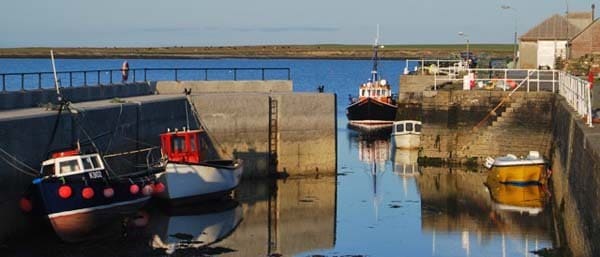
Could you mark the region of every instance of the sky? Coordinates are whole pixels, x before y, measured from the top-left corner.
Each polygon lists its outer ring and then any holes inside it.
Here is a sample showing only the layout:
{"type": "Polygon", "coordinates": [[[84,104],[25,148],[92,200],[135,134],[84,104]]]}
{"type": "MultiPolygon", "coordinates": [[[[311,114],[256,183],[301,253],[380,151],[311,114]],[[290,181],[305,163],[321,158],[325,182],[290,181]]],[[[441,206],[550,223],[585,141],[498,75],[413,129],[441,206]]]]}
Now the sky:
{"type": "Polygon", "coordinates": [[[0,48],[38,46],[61,47],[198,46],[294,44],[373,44],[378,23],[380,27],[380,44],[453,44],[464,43],[467,38],[473,43],[512,43],[516,23],[519,36],[552,14],[565,14],[568,5],[569,12],[590,11],[592,2],[600,9],[600,0],[414,0],[220,0],[214,1],[195,0],[0,0],[0,48]],[[501,5],[508,5],[514,9],[502,10],[501,5]],[[457,32],[463,32],[467,37],[459,36],[457,32]]]}

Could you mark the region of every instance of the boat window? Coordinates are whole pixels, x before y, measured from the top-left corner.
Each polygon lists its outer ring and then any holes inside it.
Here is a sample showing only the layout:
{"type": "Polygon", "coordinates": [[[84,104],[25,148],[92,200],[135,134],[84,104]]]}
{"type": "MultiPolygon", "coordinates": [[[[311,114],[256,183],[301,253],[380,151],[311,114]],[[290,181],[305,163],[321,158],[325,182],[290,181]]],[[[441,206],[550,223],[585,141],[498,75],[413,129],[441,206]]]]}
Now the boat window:
{"type": "Polygon", "coordinates": [[[396,127],[396,131],[399,132],[404,132],[404,124],[397,124],[396,127]]]}
{"type": "Polygon", "coordinates": [[[84,170],[89,170],[94,168],[93,164],[90,158],[89,157],[87,158],[82,159],[82,163],[83,163],[84,170]]]}
{"type": "Polygon", "coordinates": [[[100,160],[100,156],[94,156],[90,158],[90,159],[92,163],[93,167],[98,168],[102,168],[101,164],[100,166],[101,161],[100,160]]]}
{"type": "Polygon", "coordinates": [[[409,131],[413,131],[413,124],[411,123],[406,123],[406,130],[409,131]]]}
{"type": "Polygon", "coordinates": [[[415,131],[417,132],[421,132],[421,129],[422,125],[420,124],[415,124],[415,131]]]}
{"type": "Polygon", "coordinates": [[[45,176],[50,176],[54,175],[55,172],[54,167],[55,167],[54,164],[49,165],[43,166],[42,171],[42,175],[45,176]]]}
{"type": "Polygon", "coordinates": [[[191,147],[190,151],[193,152],[195,152],[197,148],[197,139],[198,141],[197,137],[193,136],[190,139],[190,149],[191,147]]]}
{"type": "Polygon", "coordinates": [[[60,163],[60,173],[67,173],[76,172],[80,171],[80,169],[77,158],[74,160],[64,161],[60,163]]]}
{"type": "Polygon", "coordinates": [[[361,90],[361,96],[365,96],[366,94],[366,90],[362,89],[364,90],[361,90]]]}
{"type": "Polygon", "coordinates": [[[173,137],[172,142],[172,146],[173,152],[182,152],[184,151],[184,147],[185,139],[182,137],[173,137]]]}

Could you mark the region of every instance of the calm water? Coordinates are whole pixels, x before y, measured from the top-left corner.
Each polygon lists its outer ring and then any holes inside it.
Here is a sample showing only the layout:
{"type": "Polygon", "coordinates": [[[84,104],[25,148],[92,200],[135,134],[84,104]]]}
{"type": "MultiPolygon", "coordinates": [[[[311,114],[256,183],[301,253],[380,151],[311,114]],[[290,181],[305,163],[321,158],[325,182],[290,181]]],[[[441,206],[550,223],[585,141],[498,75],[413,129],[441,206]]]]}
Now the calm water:
{"type": "MultiPolygon", "coordinates": [[[[258,256],[378,256],[534,256],[529,252],[536,249],[552,247],[550,208],[541,201],[536,201],[544,192],[539,187],[517,188],[485,186],[486,174],[458,169],[415,166],[417,152],[395,150],[387,135],[365,135],[346,128],[345,108],[348,94],[356,94],[356,85],[369,78],[370,62],[350,60],[129,60],[131,68],[156,67],[291,67],[295,91],[316,91],[317,86],[323,84],[327,92],[338,94],[338,176],[328,177],[294,178],[274,181],[244,181],[235,194],[236,201],[220,202],[185,210],[180,209],[168,211],[150,206],[136,218],[114,224],[95,234],[99,238],[81,243],[68,244],[60,242],[46,226],[24,226],[25,235],[18,233],[0,242],[1,256],[106,256],[258,256]],[[543,205],[541,212],[534,211],[530,214],[500,202],[516,195],[530,197],[534,205],[543,205]]],[[[58,70],[102,69],[118,68],[123,59],[109,60],[57,60],[58,70]]],[[[0,59],[0,73],[50,70],[48,60],[30,60],[0,59]]],[[[391,82],[397,93],[398,77],[404,67],[403,61],[382,61],[381,74],[391,82]]]]}

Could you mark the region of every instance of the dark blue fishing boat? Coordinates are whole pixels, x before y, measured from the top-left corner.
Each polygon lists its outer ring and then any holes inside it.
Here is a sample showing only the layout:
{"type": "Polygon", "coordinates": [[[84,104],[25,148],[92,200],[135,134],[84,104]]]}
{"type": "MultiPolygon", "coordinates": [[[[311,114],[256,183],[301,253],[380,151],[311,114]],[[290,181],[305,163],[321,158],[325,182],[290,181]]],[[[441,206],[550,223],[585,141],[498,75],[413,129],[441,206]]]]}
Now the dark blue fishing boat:
{"type": "Polygon", "coordinates": [[[350,126],[362,129],[371,129],[390,128],[395,119],[396,113],[398,107],[392,94],[391,87],[387,80],[379,78],[378,69],[378,49],[384,47],[378,44],[377,38],[373,47],[373,67],[371,73],[371,77],[369,81],[360,85],[358,97],[350,99],[350,104],[346,109],[346,113],[350,126]]]}
{"type": "Polygon", "coordinates": [[[43,162],[40,173],[40,177],[34,179],[21,204],[22,209],[47,217],[58,236],[65,241],[80,241],[103,224],[128,215],[133,214],[149,200],[154,191],[164,191],[164,186],[154,181],[153,174],[161,169],[158,167],[152,172],[142,172],[143,175],[114,176],[109,173],[103,160],[98,153],[82,154],[77,149],[53,154],[51,158],[43,162]]]}

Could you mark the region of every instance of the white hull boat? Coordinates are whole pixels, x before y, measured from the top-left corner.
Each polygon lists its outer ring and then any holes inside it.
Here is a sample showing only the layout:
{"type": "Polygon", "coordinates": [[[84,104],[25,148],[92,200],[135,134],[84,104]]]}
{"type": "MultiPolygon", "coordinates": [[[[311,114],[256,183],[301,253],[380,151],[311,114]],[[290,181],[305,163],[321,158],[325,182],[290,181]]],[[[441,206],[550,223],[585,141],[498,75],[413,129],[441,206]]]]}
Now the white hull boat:
{"type": "Polygon", "coordinates": [[[420,147],[421,143],[420,139],[422,126],[420,121],[408,120],[403,120],[401,121],[395,121],[393,124],[393,130],[392,135],[395,144],[395,148],[404,149],[416,149],[420,147]]]}
{"type": "Polygon", "coordinates": [[[168,187],[172,187],[157,195],[158,198],[168,200],[172,204],[200,200],[214,199],[221,198],[226,196],[239,185],[243,170],[242,161],[238,159],[230,160],[226,159],[206,160],[202,152],[201,145],[206,144],[201,140],[201,135],[206,132],[202,130],[188,130],[184,129],[183,131],[174,131],[161,134],[161,150],[164,156],[168,161],[165,172],[157,175],[157,179],[168,187]]]}
{"type": "Polygon", "coordinates": [[[227,195],[239,185],[243,171],[241,160],[231,161],[221,160],[219,161],[208,161],[198,164],[191,164],[169,163],[167,164],[165,172],[158,175],[158,180],[166,185],[166,190],[157,196],[160,198],[169,200],[202,199],[210,199],[219,198],[227,195]]]}

